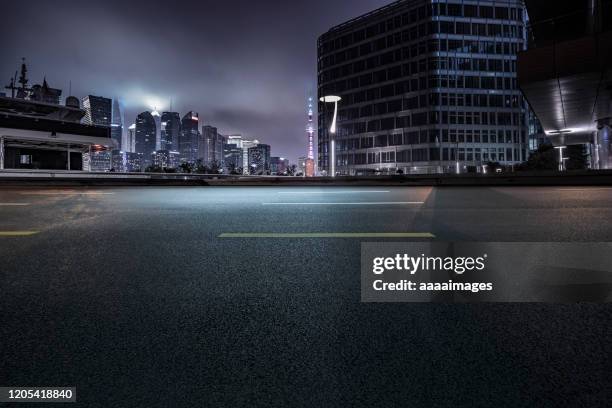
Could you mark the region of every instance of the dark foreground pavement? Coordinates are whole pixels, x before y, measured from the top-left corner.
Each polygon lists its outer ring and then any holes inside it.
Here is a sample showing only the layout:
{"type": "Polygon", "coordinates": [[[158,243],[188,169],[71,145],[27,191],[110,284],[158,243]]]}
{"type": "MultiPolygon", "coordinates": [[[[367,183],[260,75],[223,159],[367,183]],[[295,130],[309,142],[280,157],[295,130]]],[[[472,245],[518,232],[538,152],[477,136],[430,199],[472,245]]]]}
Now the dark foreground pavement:
{"type": "Polygon", "coordinates": [[[77,386],[78,407],[192,407],[196,406],[369,407],[493,406],[504,407],[611,406],[610,386],[612,306],[601,304],[360,304],[360,243],[364,239],[304,238],[219,238],[223,233],[413,232],[434,234],[435,240],[612,242],[612,189],[581,187],[460,188],[245,188],[221,188],[146,188],[23,190],[0,190],[0,386],[77,386]]]}

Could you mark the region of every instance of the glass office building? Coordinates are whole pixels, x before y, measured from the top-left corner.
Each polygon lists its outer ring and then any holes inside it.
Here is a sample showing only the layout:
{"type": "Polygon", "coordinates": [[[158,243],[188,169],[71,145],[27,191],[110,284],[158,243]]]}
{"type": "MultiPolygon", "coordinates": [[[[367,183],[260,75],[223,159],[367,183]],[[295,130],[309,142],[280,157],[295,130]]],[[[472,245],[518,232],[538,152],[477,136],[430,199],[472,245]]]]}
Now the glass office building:
{"type": "Polygon", "coordinates": [[[524,49],[526,16],[523,2],[518,0],[470,1],[402,0],[332,28],[318,39],[318,96],[340,96],[337,131],[330,135],[330,124],[333,116],[333,104],[319,102],[318,165],[323,174],[330,174],[330,136],[335,142],[336,175],[413,173],[446,173],[486,171],[486,163],[493,162],[510,167],[526,160],[528,151],[526,105],[517,84],[516,65],[517,53],[524,49]]]}

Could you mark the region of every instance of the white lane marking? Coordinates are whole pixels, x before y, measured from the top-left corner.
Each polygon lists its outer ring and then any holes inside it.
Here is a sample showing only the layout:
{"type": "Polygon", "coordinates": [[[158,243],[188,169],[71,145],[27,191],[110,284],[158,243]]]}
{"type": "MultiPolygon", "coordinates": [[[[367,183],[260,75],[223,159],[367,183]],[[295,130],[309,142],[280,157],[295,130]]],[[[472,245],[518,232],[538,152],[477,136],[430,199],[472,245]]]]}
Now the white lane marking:
{"type": "Polygon", "coordinates": [[[350,194],[371,193],[388,193],[391,191],[387,190],[370,190],[362,191],[356,190],[354,191],[316,191],[294,192],[277,192],[277,194],[333,194],[350,194]]]}
{"type": "Polygon", "coordinates": [[[265,202],[261,205],[272,205],[276,206],[281,205],[420,205],[425,203],[421,201],[416,202],[277,202],[279,203],[265,202]]]}
{"type": "Polygon", "coordinates": [[[113,195],[116,193],[112,192],[84,192],[70,191],[56,192],[52,191],[50,192],[20,192],[21,195],[113,195]]]}
{"type": "Polygon", "coordinates": [[[601,190],[612,191],[612,188],[608,188],[604,187],[598,188],[594,187],[596,188],[561,188],[556,190],[559,191],[586,191],[601,190]]]}
{"type": "Polygon", "coordinates": [[[30,203],[0,203],[0,206],[26,206],[30,205],[30,203]]]}

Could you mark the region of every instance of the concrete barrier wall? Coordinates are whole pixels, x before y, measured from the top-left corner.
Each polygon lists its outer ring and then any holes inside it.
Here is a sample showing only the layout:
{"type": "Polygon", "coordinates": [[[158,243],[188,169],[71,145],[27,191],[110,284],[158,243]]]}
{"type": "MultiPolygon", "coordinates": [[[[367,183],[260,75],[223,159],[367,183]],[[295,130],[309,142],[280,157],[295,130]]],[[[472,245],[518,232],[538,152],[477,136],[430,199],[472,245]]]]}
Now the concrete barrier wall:
{"type": "Polygon", "coordinates": [[[492,186],[515,185],[519,186],[568,185],[597,185],[612,186],[612,171],[548,172],[524,172],[495,174],[429,175],[413,175],[350,177],[338,177],[334,178],[324,177],[305,178],[299,177],[265,176],[206,175],[186,174],[144,173],[100,173],[57,171],[35,171],[5,170],[0,172],[0,186],[30,185],[35,186],[119,186],[176,185],[217,186],[354,186],[399,185],[430,186],[492,186]]]}

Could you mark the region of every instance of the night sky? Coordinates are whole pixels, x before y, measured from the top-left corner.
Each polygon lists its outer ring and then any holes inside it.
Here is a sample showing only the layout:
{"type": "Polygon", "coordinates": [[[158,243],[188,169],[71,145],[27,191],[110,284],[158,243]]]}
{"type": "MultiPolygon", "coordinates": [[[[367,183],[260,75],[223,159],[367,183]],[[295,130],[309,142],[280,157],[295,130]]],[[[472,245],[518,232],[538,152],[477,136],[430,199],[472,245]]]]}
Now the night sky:
{"type": "Polygon", "coordinates": [[[133,123],[137,113],[156,107],[158,111],[169,110],[172,97],[174,110],[184,114],[190,110],[199,111],[201,124],[216,125],[222,134],[239,133],[272,145],[272,155],[287,157],[293,161],[306,154],[305,117],[305,99],[309,90],[316,96],[316,41],[318,36],[333,26],[391,2],[387,0],[268,0],[166,1],[114,0],[96,1],[31,0],[2,2],[0,84],[4,86],[18,68],[22,57],[26,57],[29,68],[30,84],[41,82],[44,74],[50,86],[64,89],[63,97],[68,96],[69,81],[72,81],[72,94],[80,98],[88,94],[121,98],[125,105],[125,118],[128,125],[133,123]]]}

